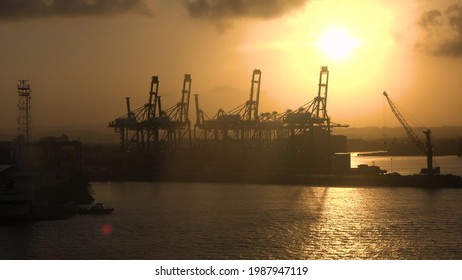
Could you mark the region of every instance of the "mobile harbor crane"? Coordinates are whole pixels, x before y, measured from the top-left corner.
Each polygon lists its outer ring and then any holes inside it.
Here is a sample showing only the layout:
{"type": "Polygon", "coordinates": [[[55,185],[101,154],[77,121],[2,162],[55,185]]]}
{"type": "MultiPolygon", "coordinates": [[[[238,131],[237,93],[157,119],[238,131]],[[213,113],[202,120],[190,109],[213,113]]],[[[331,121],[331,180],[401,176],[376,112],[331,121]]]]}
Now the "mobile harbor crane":
{"type": "Polygon", "coordinates": [[[422,143],[407,122],[399,111],[386,92],[384,90],[383,94],[387,100],[388,103],[393,113],[396,117],[406,132],[407,135],[411,140],[425,155],[427,159],[427,167],[421,169],[421,174],[433,175],[440,174],[440,168],[437,164],[433,156],[433,149],[431,141],[431,133],[430,129],[423,131],[426,137],[426,144],[422,143]]]}

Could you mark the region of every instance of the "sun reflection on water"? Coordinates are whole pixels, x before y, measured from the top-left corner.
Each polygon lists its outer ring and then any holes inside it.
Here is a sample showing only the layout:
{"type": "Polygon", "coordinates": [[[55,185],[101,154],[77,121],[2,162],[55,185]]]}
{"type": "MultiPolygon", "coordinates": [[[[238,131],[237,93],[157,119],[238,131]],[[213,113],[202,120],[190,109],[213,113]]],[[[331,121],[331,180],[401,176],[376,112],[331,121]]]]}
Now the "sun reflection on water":
{"type": "Polygon", "coordinates": [[[308,259],[367,259],[388,258],[399,259],[403,251],[412,246],[412,236],[408,239],[402,238],[403,234],[396,235],[396,232],[404,228],[408,229],[407,221],[399,221],[399,210],[390,212],[383,212],[382,209],[386,209],[383,204],[388,202],[375,198],[376,193],[367,188],[329,188],[324,199],[328,202],[324,206],[317,221],[313,224],[303,249],[304,257],[308,259]]]}

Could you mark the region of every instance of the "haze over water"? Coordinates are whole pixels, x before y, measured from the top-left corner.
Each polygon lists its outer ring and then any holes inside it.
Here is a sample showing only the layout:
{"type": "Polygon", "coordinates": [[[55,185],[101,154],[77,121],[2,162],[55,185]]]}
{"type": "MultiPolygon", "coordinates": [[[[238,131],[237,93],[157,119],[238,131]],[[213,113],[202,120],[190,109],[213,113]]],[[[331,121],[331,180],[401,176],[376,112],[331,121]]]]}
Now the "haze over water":
{"type": "Polygon", "coordinates": [[[320,187],[264,185],[204,184],[129,182],[93,182],[96,199],[114,207],[114,214],[102,216],[76,216],[66,220],[36,222],[17,225],[1,225],[0,236],[0,258],[5,259],[338,259],[462,259],[462,240],[460,236],[462,229],[462,189],[444,189],[432,190],[417,188],[375,187],[320,187]]]}

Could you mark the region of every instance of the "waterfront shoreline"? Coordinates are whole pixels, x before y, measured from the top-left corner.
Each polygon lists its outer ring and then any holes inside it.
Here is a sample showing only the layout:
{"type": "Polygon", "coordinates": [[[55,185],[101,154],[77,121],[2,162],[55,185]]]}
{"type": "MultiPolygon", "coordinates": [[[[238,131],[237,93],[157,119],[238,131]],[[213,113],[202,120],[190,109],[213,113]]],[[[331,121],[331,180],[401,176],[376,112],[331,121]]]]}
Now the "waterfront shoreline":
{"type": "Polygon", "coordinates": [[[285,174],[248,174],[236,173],[207,175],[192,173],[187,173],[165,174],[145,174],[145,176],[137,176],[135,177],[127,176],[93,179],[91,181],[96,182],[113,181],[117,182],[124,181],[155,182],[203,183],[221,183],[244,184],[266,184],[289,185],[323,186],[344,187],[412,187],[433,189],[444,188],[458,188],[462,189],[462,177],[450,174],[446,175],[400,175],[396,173],[392,174],[374,175],[309,175],[293,174],[289,175],[285,174]]]}

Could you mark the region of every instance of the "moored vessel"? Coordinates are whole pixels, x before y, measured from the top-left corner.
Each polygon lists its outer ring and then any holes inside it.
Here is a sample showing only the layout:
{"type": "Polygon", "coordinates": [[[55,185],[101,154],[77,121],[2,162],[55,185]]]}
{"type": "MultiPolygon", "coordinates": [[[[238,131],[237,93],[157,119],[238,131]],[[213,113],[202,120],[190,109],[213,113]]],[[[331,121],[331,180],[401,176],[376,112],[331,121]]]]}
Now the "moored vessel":
{"type": "Polygon", "coordinates": [[[101,203],[97,203],[89,207],[81,207],[77,209],[77,213],[80,214],[91,214],[95,215],[110,214],[114,211],[114,208],[105,206],[101,203]]]}

